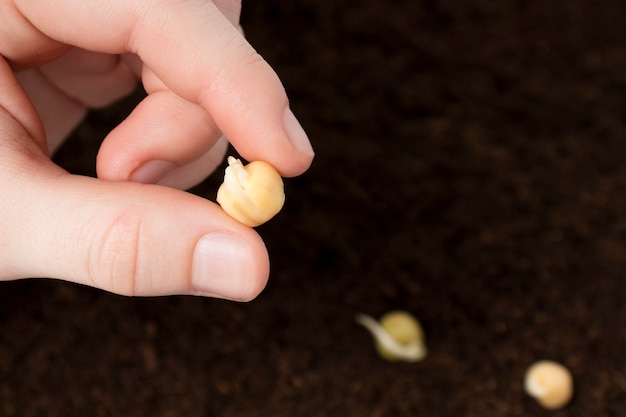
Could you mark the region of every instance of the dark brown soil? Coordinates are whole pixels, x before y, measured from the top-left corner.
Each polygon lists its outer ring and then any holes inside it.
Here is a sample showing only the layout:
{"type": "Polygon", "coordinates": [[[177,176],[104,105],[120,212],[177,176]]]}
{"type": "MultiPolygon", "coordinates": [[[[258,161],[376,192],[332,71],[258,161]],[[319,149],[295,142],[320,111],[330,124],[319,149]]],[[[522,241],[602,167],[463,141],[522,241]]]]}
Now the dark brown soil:
{"type": "MultiPolygon", "coordinates": [[[[280,216],[259,230],[266,240],[273,262],[270,286],[256,301],[244,304],[189,297],[126,298],[62,282],[34,280],[0,284],[0,416],[221,416],[225,417],[290,416],[626,416],[626,280],[626,123],[626,5],[619,1],[567,0],[482,1],[259,0],[244,2],[244,21],[249,39],[275,68],[289,91],[293,107],[315,144],[318,157],[309,173],[286,182],[288,203],[280,216]],[[430,355],[418,364],[386,363],[376,355],[368,334],[352,320],[357,311],[377,315],[399,307],[413,312],[424,324],[430,355]],[[546,357],[569,366],[575,378],[576,396],[566,410],[546,412],[522,392],[522,376],[529,363],[546,357]]],[[[91,173],[97,140],[120,119],[132,101],[108,111],[94,112],[57,159],[72,172],[91,173]]],[[[192,191],[213,199],[221,172],[192,191]]]]}

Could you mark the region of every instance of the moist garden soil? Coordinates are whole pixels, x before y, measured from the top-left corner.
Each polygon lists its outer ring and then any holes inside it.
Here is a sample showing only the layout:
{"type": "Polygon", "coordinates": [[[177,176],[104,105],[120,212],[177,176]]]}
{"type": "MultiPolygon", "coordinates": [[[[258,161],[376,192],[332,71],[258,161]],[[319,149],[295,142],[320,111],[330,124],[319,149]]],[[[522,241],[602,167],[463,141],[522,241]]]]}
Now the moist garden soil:
{"type": "MultiPolygon", "coordinates": [[[[257,229],[266,241],[273,265],[268,287],[255,301],[244,304],[185,296],[129,298],[59,281],[29,280],[0,283],[0,416],[207,416],[239,417],[294,416],[626,416],[626,280],[626,5],[619,1],[565,0],[485,1],[279,0],[245,1],[243,19],[248,39],[279,73],[295,110],[318,152],[312,168],[302,177],[286,180],[287,203],[279,217],[257,229]],[[421,320],[427,339],[429,356],[419,363],[388,363],[377,356],[368,333],[354,322],[355,313],[378,315],[393,309],[409,310],[421,320]],[[576,396],[566,409],[548,412],[523,393],[522,376],[532,361],[546,358],[563,362],[575,376],[576,396]]],[[[109,109],[92,112],[55,159],[72,173],[92,175],[98,143],[140,98],[140,94],[109,109]]],[[[223,172],[217,172],[191,192],[213,200],[223,172]]]]}

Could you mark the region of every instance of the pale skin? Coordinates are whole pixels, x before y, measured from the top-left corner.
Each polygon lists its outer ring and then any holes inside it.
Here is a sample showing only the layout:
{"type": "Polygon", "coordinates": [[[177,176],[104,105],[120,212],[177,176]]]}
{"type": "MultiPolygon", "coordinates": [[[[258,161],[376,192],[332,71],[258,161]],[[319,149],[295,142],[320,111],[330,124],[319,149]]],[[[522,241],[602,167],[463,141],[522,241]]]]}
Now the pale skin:
{"type": "Polygon", "coordinates": [[[300,175],[310,166],[314,154],[308,138],[289,109],[286,93],[277,75],[246,41],[239,27],[241,4],[235,0],[0,0],[0,248],[0,280],[46,277],[72,281],[120,294],[143,296],[189,294],[245,301],[255,298],[265,286],[269,275],[269,258],[261,237],[252,229],[228,217],[215,203],[182,191],[205,178],[223,161],[227,138],[244,159],[269,161],[285,177],[300,175]],[[140,81],[149,93],[125,121],[113,129],[105,139],[97,156],[97,179],[72,175],[51,162],[50,156],[90,108],[108,105],[130,93],[140,81]]]}

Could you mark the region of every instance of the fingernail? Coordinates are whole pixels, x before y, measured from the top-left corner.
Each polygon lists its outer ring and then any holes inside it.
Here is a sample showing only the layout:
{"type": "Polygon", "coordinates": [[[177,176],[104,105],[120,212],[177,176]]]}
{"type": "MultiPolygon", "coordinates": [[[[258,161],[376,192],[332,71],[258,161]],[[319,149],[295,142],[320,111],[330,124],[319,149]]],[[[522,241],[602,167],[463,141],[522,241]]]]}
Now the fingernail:
{"type": "Polygon", "coordinates": [[[172,162],[161,160],[152,160],[135,170],[130,177],[130,181],[147,184],[155,184],[176,167],[172,162]]]}
{"type": "Polygon", "coordinates": [[[249,284],[253,271],[253,259],[250,247],[241,237],[229,232],[221,231],[207,234],[199,239],[196,245],[193,259],[192,272],[192,286],[198,291],[216,297],[233,300],[249,298],[249,284]]]}
{"type": "Polygon", "coordinates": [[[298,151],[309,156],[314,156],[314,151],[307,135],[290,108],[286,108],[283,117],[283,126],[293,147],[298,151]]]}

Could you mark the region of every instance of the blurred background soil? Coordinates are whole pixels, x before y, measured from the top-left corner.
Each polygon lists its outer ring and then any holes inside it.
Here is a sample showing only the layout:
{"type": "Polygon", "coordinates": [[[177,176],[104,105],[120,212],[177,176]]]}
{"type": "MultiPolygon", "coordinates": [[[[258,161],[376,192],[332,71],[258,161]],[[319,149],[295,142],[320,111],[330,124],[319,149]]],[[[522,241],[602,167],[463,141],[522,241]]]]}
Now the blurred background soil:
{"type": "MultiPolygon", "coordinates": [[[[0,283],[0,416],[239,416],[626,416],[626,337],[625,326],[626,208],[626,4],[618,1],[566,0],[485,1],[378,0],[296,1],[258,0],[244,2],[244,25],[249,40],[277,71],[286,86],[294,110],[312,139],[318,155],[309,173],[286,181],[287,204],[280,216],[258,230],[267,243],[272,261],[271,279],[265,292],[255,301],[244,304],[190,297],[128,298],[50,279],[0,283]],[[353,322],[355,313],[379,314],[399,308],[411,311],[423,322],[430,355],[415,364],[386,363],[377,356],[368,333],[353,322]],[[547,357],[569,366],[575,378],[576,396],[567,409],[545,412],[523,393],[522,377],[529,364],[547,357]]],[[[92,174],[98,142],[133,106],[137,96],[107,110],[92,112],[56,159],[73,173],[92,174]]],[[[218,172],[191,192],[213,200],[223,172],[218,172]]]]}

